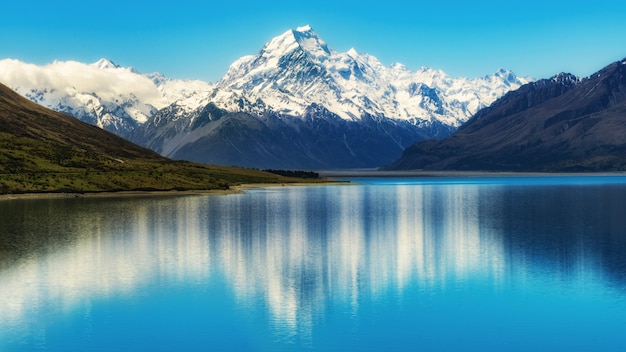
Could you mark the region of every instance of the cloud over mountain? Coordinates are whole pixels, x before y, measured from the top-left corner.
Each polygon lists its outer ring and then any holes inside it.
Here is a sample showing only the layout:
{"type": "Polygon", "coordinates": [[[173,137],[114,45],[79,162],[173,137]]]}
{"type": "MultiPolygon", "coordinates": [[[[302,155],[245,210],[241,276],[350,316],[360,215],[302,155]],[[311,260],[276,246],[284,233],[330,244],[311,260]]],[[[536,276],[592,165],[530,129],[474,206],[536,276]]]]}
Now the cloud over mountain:
{"type": "Polygon", "coordinates": [[[159,74],[143,75],[130,68],[121,67],[106,59],[102,59],[95,63],[87,64],[74,61],[56,61],[47,65],[39,66],[12,59],[0,60],[0,81],[31,100],[52,109],[70,114],[84,121],[124,136],[137,126],[144,123],[157,111],[180,99],[188,98],[197,91],[207,90],[210,85],[200,81],[177,81],[168,79],[159,74]]]}

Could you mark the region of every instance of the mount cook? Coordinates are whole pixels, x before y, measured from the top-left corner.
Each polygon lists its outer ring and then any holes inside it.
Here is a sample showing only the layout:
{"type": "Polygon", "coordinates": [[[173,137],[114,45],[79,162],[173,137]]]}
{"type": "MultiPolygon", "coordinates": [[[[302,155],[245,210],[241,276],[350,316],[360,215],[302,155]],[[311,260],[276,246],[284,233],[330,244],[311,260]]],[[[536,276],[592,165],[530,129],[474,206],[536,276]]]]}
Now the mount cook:
{"type": "Polygon", "coordinates": [[[262,168],[335,168],[378,167],[396,160],[406,147],[420,140],[446,138],[473,115],[506,93],[532,81],[505,70],[480,78],[451,78],[441,71],[427,68],[411,71],[400,64],[385,66],[373,56],[352,49],[344,53],[334,51],[307,25],[275,37],[255,55],[245,56],[234,62],[221,80],[214,84],[169,79],[158,73],[143,75],[130,68],[123,68],[105,59],[89,65],[71,61],[58,62],[42,67],[8,59],[0,61],[0,81],[33,101],[113,132],[169,157],[207,163],[262,168]]]}

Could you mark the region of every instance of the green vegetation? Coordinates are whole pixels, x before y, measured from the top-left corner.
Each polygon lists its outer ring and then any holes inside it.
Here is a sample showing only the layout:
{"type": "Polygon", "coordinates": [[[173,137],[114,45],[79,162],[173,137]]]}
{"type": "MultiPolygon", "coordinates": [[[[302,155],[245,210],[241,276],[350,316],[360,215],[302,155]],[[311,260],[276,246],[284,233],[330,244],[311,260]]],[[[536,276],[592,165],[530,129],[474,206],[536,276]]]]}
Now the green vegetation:
{"type": "Polygon", "coordinates": [[[300,179],[291,179],[268,173],[252,170],[203,165],[184,162],[133,161],[118,168],[88,168],[84,169],[72,168],[56,171],[37,171],[31,170],[24,172],[0,173],[0,194],[31,193],[45,192],[49,193],[64,192],[70,193],[128,191],[187,190],[207,190],[228,189],[232,186],[247,183],[266,183],[301,182],[300,179]]]}
{"type": "Polygon", "coordinates": [[[232,186],[247,183],[271,183],[302,182],[301,178],[291,178],[256,170],[205,165],[181,161],[173,161],[148,150],[135,145],[99,128],[83,123],[69,116],[54,112],[28,101],[0,84],[0,194],[51,192],[87,192],[197,190],[227,189],[232,186]]]}

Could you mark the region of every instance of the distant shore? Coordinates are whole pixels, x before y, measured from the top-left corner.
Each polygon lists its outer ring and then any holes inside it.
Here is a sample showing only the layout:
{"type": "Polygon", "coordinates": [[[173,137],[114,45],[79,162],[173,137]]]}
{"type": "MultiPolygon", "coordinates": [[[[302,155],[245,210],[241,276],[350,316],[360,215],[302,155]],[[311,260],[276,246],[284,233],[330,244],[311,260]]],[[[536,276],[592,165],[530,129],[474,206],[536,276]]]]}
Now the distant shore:
{"type": "Polygon", "coordinates": [[[329,170],[317,171],[321,177],[333,179],[333,178],[370,177],[384,178],[387,177],[391,178],[396,177],[419,177],[426,178],[431,177],[435,178],[458,177],[528,177],[565,176],[626,176],[626,172],[529,172],[515,172],[483,171],[429,171],[419,170],[397,171],[384,171],[373,169],[356,169],[352,170],[329,170]]]}
{"type": "Polygon", "coordinates": [[[239,194],[243,193],[248,189],[291,186],[315,186],[335,184],[346,184],[343,182],[337,182],[330,181],[324,182],[264,183],[244,184],[232,186],[228,189],[196,190],[186,190],[178,191],[174,190],[168,191],[111,191],[74,193],[72,192],[53,192],[10,194],[0,194],[0,201],[6,200],[27,199],[62,199],[85,198],[105,198],[128,197],[148,197],[181,196],[204,195],[218,195],[239,194]]]}

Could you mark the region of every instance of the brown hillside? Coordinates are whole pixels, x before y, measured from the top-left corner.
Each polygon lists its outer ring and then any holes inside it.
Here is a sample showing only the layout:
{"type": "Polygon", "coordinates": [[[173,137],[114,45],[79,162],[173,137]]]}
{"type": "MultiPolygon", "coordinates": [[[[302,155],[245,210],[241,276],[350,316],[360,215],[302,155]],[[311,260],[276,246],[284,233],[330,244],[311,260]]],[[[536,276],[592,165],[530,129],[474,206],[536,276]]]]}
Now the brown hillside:
{"type": "Polygon", "coordinates": [[[167,159],[149,150],[136,145],[99,128],[82,122],[72,117],[42,107],[22,97],[4,85],[0,84],[0,193],[61,192],[91,192],[145,190],[190,190],[225,189],[234,184],[249,183],[270,183],[294,181],[277,175],[258,171],[235,168],[211,166],[167,159]]]}

